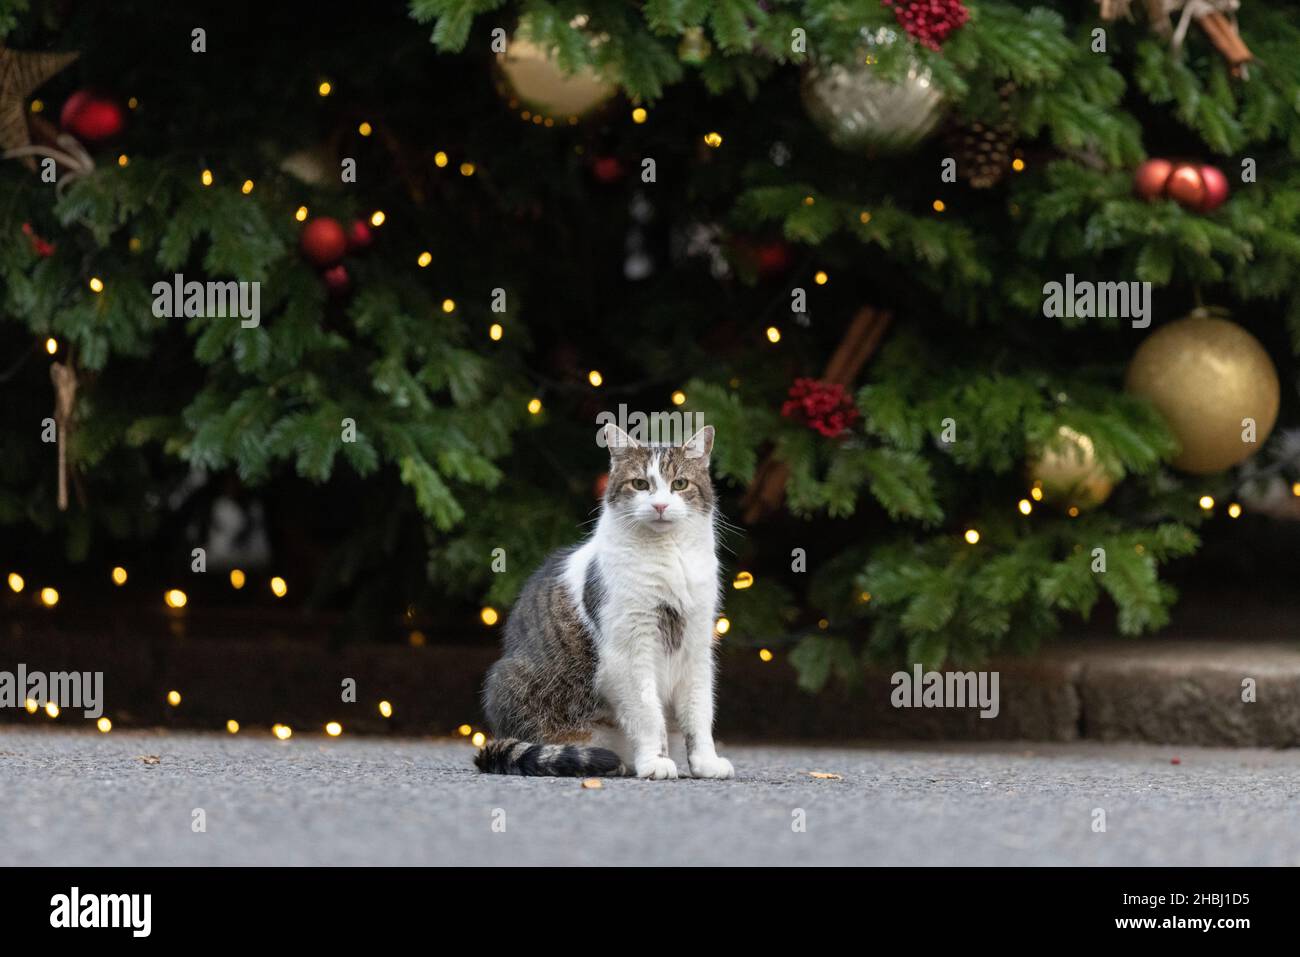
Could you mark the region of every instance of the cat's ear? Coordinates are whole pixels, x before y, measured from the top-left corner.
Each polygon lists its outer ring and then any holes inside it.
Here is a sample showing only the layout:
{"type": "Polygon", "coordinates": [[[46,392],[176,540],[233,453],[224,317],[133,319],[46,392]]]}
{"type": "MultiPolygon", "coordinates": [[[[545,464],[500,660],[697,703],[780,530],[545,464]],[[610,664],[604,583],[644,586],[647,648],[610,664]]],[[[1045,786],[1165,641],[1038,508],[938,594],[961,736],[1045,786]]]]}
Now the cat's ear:
{"type": "Polygon", "coordinates": [[[630,449],[639,448],[638,444],[623,430],[611,423],[605,425],[602,433],[603,443],[610,453],[611,461],[630,449]]]}
{"type": "Polygon", "coordinates": [[[684,444],[683,450],[687,458],[692,459],[702,457],[707,466],[714,442],[715,431],[713,426],[709,425],[701,429],[684,444]]]}

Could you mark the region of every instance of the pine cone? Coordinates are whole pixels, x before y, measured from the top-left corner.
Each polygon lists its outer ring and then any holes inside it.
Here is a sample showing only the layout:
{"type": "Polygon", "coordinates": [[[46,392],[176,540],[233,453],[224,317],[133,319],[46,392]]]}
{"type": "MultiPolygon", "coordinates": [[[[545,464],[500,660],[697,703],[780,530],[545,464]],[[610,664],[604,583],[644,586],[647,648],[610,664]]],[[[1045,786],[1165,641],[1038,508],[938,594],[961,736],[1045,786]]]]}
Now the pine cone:
{"type": "Polygon", "coordinates": [[[974,188],[989,188],[1000,182],[1011,167],[1016,140],[1015,126],[1010,117],[1009,97],[1015,90],[1014,84],[1007,83],[998,91],[1002,100],[1001,117],[995,124],[977,123],[952,130],[949,135],[949,144],[957,163],[957,175],[974,188]]]}

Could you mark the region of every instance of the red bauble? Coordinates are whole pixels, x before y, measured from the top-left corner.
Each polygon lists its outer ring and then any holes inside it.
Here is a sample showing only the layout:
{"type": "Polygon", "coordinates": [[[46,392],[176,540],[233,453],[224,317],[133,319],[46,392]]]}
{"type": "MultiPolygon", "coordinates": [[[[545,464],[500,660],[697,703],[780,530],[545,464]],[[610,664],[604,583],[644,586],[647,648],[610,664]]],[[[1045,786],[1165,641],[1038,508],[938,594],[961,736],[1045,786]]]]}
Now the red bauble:
{"type": "Polygon", "coordinates": [[[121,133],[125,125],[125,112],[120,104],[110,98],[83,89],[74,93],[65,103],[60,116],[60,121],[63,128],[83,141],[95,142],[113,137],[121,133]]]}
{"type": "Polygon", "coordinates": [[[597,476],[593,483],[593,496],[598,499],[603,499],[607,491],[609,480],[609,474],[606,472],[597,476]]]}
{"type": "Polygon", "coordinates": [[[370,226],[362,220],[354,220],[347,229],[347,249],[352,252],[368,248],[374,239],[370,226]]]}
{"type": "Polygon", "coordinates": [[[592,172],[595,179],[603,184],[611,184],[621,179],[624,174],[624,165],[616,156],[604,156],[595,158],[592,164],[592,172]]]}
{"type": "Polygon", "coordinates": [[[1149,202],[1163,197],[1165,193],[1165,187],[1174,168],[1173,163],[1164,159],[1154,158],[1146,161],[1137,168],[1134,175],[1134,189],[1139,197],[1149,202]]]}
{"type": "Polygon", "coordinates": [[[1206,194],[1200,210],[1207,213],[1219,207],[1227,198],[1229,194],[1229,186],[1227,178],[1216,166],[1202,165],[1199,170],[1206,194]]]}
{"type": "Polygon", "coordinates": [[[55,246],[36,234],[30,223],[23,223],[21,228],[23,233],[28,237],[34,252],[39,256],[43,258],[47,258],[55,253],[55,246]]]}
{"type": "Polygon", "coordinates": [[[790,248],[785,242],[775,241],[759,246],[757,250],[757,266],[759,275],[766,278],[776,276],[782,273],[790,266],[790,248]]]}
{"type": "Polygon", "coordinates": [[[342,225],[335,219],[328,217],[317,217],[306,224],[300,238],[301,249],[310,262],[318,266],[329,266],[339,261],[347,250],[348,240],[342,225]]]}
{"type": "Polygon", "coordinates": [[[1165,188],[1167,195],[1186,208],[1193,210],[1200,210],[1206,198],[1207,190],[1198,167],[1188,164],[1181,164],[1174,169],[1169,178],[1165,188]]]}
{"type": "Polygon", "coordinates": [[[350,276],[344,265],[338,264],[322,272],[322,279],[331,295],[340,296],[344,294],[349,290],[351,283],[350,276]]]}

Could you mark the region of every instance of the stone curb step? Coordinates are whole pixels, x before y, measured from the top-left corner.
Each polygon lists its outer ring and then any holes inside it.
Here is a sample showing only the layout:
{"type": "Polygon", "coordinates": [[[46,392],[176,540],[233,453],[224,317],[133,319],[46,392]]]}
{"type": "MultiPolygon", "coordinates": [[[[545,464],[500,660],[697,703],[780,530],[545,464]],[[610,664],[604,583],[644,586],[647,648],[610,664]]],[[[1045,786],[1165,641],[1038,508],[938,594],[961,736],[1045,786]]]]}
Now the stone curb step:
{"type": "MultiPolygon", "coordinates": [[[[994,659],[982,670],[997,673],[997,716],[980,718],[981,707],[927,707],[922,696],[909,697],[923,706],[894,707],[900,684],[888,670],[870,670],[856,690],[834,685],[813,696],[797,688],[793,668],[781,658],[764,664],[751,652],[727,651],[720,656],[718,735],[731,740],[768,741],[942,740],[1123,741],[1215,746],[1291,747],[1300,744],[1300,643],[1238,640],[1184,640],[1061,639],[1033,657],[994,659]]],[[[117,725],[222,729],[230,718],[250,728],[281,722],[306,731],[319,731],[326,721],[341,721],[349,732],[446,735],[465,724],[483,727],[478,695],[484,673],[498,652],[486,638],[482,646],[355,646],[333,651],[318,643],[293,640],[202,639],[95,637],[46,632],[0,637],[0,670],[104,671],[106,712],[117,725]],[[356,702],[343,701],[343,682],[356,681],[356,702]],[[170,689],[182,692],[179,708],[165,703],[170,689]],[[391,719],[378,714],[381,699],[393,704],[391,719]]],[[[4,707],[0,721],[43,722],[51,719],[4,707]]],[[[82,720],[79,712],[57,718],[60,723],[82,720]]]]}

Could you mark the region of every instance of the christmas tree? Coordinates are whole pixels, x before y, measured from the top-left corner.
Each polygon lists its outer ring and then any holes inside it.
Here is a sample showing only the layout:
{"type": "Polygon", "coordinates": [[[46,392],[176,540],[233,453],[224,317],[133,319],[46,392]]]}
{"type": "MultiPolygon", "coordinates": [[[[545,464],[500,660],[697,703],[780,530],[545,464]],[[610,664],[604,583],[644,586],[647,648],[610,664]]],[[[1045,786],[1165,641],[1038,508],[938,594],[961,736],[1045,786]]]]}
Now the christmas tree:
{"type": "Polygon", "coordinates": [[[396,4],[120,2],[110,5],[0,0],[0,417],[2,558],[48,575],[97,572],[128,552],[146,581],[170,582],[212,534],[219,501],[257,512],[293,600],[350,611],[348,635],[380,640],[414,607],[452,633],[494,621],[548,550],[574,541],[598,502],[607,455],[592,442],[601,413],[697,412],[719,430],[713,465],[729,527],[724,644],[790,655],[810,689],[872,657],[934,664],[1023,649],[1107,601],[1128,635],[1162,627],[1178,594],[1160,571],[1230,525],[1260,477],[1286,480],[1295,443],[1267,442],[1296,410],[1278,399],[1300,339],[1300,170],[1300,24],[1282,4],[860,0],[426,1],[396,4]]]}

